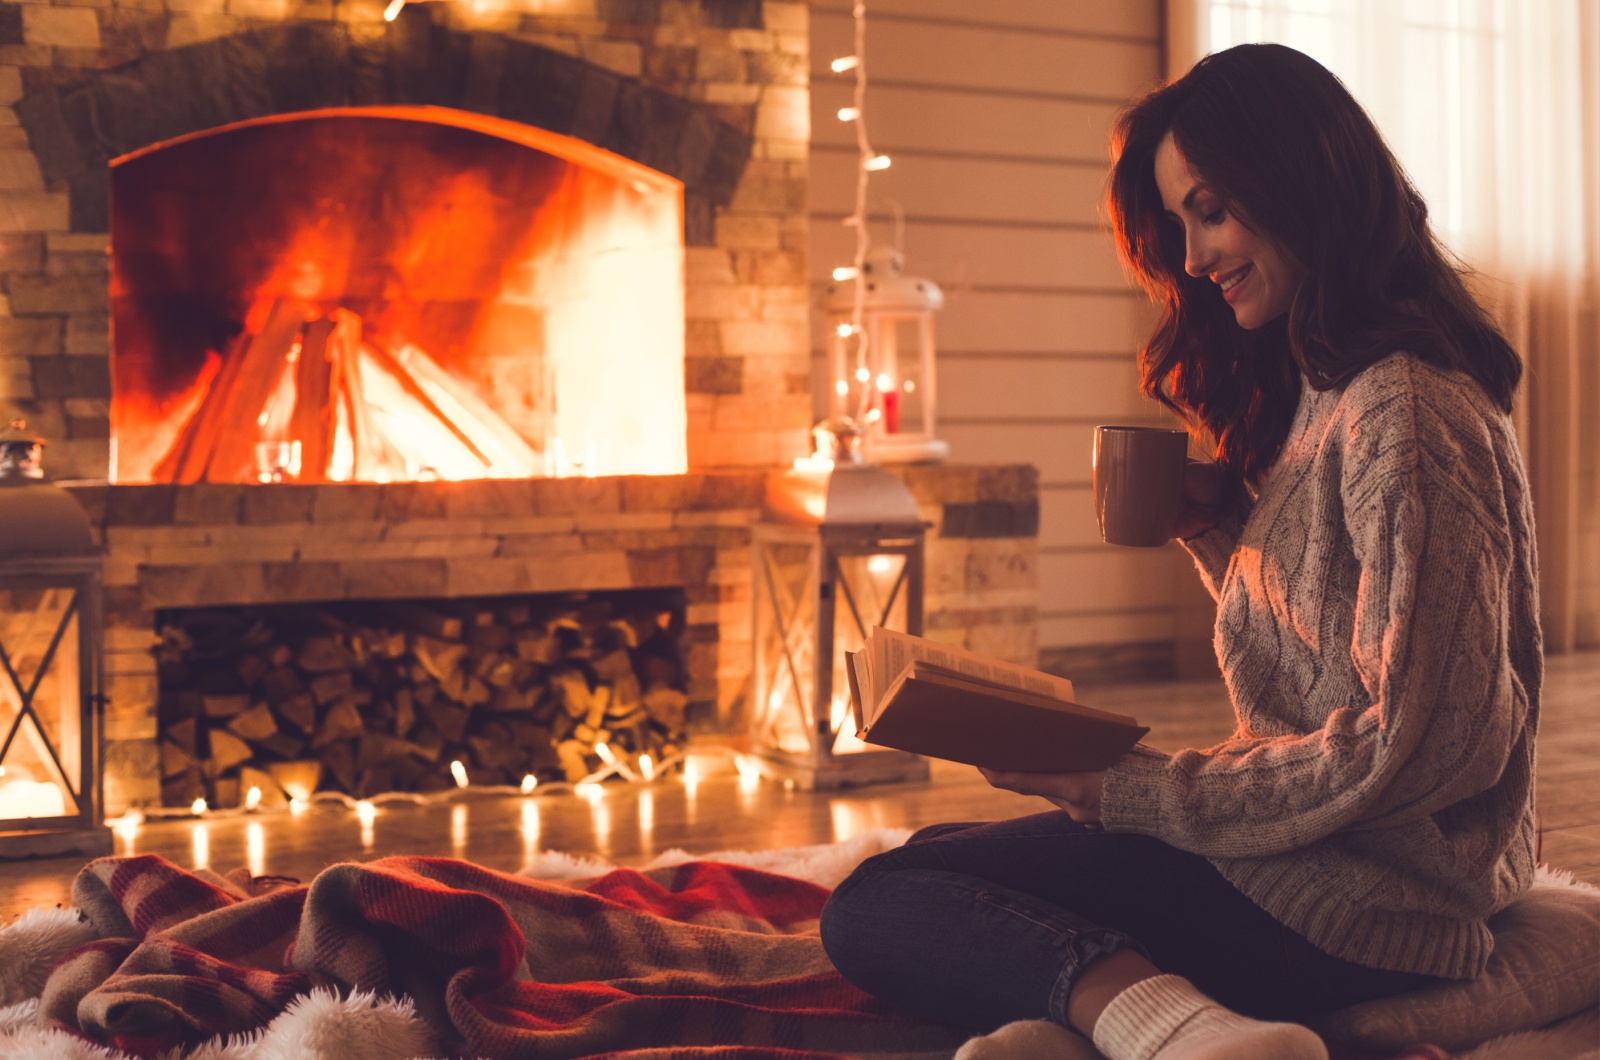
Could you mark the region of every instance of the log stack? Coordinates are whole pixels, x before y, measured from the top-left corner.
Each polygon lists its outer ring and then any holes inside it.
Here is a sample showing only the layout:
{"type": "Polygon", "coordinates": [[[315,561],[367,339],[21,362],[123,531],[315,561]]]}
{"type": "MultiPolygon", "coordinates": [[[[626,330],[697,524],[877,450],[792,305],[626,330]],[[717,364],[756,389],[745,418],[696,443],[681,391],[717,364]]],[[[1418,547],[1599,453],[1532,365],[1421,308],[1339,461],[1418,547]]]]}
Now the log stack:
{"type": "Polygon", "coordinates": [[[472,784],[519,784],[528,773],[544,781],[579,779],[600,767],[599,743],[628,763],[647,753],[657,762],[679,750],[683,738],[687,680],[682,642],[685,609],[681,592],[641,591],[573,596],[353,603],[172,611],[161,614],[159,742],[164,804],[183,807],[199,796],[215,807],[236,806],[253,786],[269,801],[331,789],[362,798],[388,791],[434,791],[455,785],[451,763],[461,762],[472,784]]]}

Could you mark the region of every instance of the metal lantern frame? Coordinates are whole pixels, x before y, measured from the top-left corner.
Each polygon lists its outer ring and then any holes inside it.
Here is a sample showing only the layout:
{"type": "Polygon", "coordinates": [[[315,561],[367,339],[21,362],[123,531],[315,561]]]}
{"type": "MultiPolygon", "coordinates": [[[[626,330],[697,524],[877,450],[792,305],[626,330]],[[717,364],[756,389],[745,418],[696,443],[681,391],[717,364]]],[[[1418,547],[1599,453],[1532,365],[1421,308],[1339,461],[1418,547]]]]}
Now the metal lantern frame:
{"type": "Polygon", "coordinates": [[[100,557],[23,558],[0,555],[0,590],[64,590],[71,594],[52,633],[43,657],[31,674],[20,674],[4,641],[0,639],[0,677],[21,707],[0,737],[0,765],[4,765],[27,723],[32,723],[64,788],[67,804],[77,810],[61,816],[0,819],[0,857],[110,853],[110,833],[103,826],[100,706],[103,700],[100,669],[100,557]],[[45,677],[55,665],[75,622],[78,703],[76,739],[72,741],[78,762],[77,770],[68,769],[62,758],[68,747],[54,744],[35,701],[45,677]]]}
{"type": "MultiPolygon", "coordinates": [[[[15,602],[18,594],[67,593],[46,609],[43,596],[34,617],[47,614],[55,628],[28,627],[45,646],[24,662],[10,627],[0,623],[0,702],[15,709],[0,711],[0,771],[21,750],[31,750],[49,775],[35,784],[59,786],[66,813],[47,816],[0,817],[0,859],[71,854],[98,855],[111,853],[111,833],[104,825],[102,750],[103,686],[101,552],[93,543],[86,514],[70,493],[45,483],[37,462],[42,440],[26,435],[22,423],[0,432],[0,598],[15,602]],[[47,690],[64,698],[57,719],[40,706],[40,696],[47,690]]],[[[13,627],[22,627],[26,612],[14,607],[9,611],[13,627]]],[[[0,786],[9,782],[1,771],[0,786]]]]}
{"type": "Polygon", "coordinates": [[[909,508],[911,517],[886,522],[803,520],[794,517],[804,506],[775,510],[769,493],[769,518],[753,526],[753,693],[750,704],[750,746],[768,773],[807,789],[829,790],[869,783],[927,779],[928,760],[914,754],[867,745],[855,738],[854,718],[843,676],[843,651],[859,649],[872,626],[887,626],[920,636],[924,618],[926,525],[915,518],[915,508],[903,484],[880,469],[869,466],[822,472],[822,478],[845,476],[877,490],[886,484],[905,493],[902,509],[909,508]],[[886,592],[867,592],[849,570],[866,571],[877,556],[899,562],[886,592]]]}

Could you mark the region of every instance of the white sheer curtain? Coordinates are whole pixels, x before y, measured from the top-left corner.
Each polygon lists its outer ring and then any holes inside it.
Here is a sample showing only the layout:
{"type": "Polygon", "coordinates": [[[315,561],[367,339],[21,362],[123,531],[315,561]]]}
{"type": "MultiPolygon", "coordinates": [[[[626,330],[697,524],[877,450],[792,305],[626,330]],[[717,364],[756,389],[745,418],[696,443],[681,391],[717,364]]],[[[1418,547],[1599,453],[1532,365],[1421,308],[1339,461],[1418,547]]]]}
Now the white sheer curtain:
{"type": "Polygon", "coordinates": [[[1245,42],[1276,41],[1307,52],[1335,72],[1372,115],[1429,205],[1435,229],[1450,248],[1479,274],[1481,293],[1526,361],[1517,419],[1539,519],[1543,622],[1549,650],[1600,647],[1600,0],[1168,0],[1168,74],[1179,75],[1203,54],[1245,42]]]}

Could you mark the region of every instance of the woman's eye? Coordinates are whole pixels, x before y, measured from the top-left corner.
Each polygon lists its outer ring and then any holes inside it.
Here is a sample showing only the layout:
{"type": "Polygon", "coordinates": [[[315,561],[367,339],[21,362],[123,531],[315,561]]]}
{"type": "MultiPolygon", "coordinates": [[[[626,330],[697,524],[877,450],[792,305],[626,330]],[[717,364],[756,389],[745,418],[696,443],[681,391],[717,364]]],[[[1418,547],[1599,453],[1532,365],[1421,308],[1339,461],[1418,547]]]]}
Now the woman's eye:
{"type": "Polygon", "coordinates": [[[1226,211],[1220,209],[1210,214],[1204,216],[1203,221],[1209,225],[1216,225],[1222,223],[1226,217],[1226,211]]]}

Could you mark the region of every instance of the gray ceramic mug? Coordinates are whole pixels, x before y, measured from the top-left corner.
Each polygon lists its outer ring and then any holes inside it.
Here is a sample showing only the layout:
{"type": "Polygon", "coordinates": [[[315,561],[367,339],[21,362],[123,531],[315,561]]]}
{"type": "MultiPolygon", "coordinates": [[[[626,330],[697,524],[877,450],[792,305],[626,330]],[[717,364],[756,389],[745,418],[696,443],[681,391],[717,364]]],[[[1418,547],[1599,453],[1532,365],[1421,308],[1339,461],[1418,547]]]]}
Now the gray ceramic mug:
{"type": "Polygon", "coordinates": [[[1093,462],[1095,506],[1103,541],[1111,544],[1140,547],[1160,547],[1172,539],[1182,501],[1188,439],[1185,431],[1151,427],[1106,425],[1096,427],[1093,462]]]}

